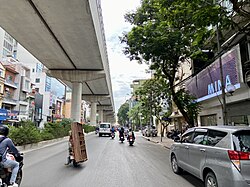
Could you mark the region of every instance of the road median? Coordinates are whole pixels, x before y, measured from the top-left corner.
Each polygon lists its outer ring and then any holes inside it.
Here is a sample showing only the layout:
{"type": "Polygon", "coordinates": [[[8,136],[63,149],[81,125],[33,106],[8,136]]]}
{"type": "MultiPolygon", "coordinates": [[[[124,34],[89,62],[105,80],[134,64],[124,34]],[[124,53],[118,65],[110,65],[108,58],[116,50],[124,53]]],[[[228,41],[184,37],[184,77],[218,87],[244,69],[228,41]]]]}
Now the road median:
{"type": "MultiPolygon", "coordinates": [[[[65,136],[65,137],[49,140],[36,143],[23,145],[24,146],[17,146],[17,149],[21,152],[26,153],[24,152],[29,152],[35,150],[49,146],[50,146],[60,143],[65,142],[69,140],[69,136],[65,136]]],[[[85,133],[85,136],[87,136],[95,133],[93,132],[89,132],[91,133],[85,133]]]]}

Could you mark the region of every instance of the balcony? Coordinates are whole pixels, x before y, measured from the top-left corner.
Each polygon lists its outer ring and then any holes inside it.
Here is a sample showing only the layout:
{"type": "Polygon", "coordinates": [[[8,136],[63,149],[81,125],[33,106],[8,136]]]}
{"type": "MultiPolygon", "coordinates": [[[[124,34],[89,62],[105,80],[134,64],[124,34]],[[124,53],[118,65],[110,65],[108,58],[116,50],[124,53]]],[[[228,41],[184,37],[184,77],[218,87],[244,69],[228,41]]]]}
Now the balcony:
{"type": "Polygon", "coordinates": [[[3,101],[4,104],[17,105],[17,100],[13,99],[12,97],[4,96],[3,101]]]}
{"type": "Polygon", "coordinates": [[[13,88],[17,89],[18,85],[18,83],[14,83],[13,81],[9,80],[5,80],[5,85],[9,86],[13,88]]]}

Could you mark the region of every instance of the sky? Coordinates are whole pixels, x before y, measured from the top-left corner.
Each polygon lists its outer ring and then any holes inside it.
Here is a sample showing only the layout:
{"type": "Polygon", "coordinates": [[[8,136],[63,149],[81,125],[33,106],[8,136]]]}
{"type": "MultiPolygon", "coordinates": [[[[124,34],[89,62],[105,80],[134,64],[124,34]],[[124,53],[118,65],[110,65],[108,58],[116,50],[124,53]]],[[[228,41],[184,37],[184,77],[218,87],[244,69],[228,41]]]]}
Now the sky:
{"type": "Polygon", "coordinates": [[[107,44],[109,62],[111,78],[112,86],[116,114],[120,107],[131,95],[132,89],[129,87],[133,80],[149,78],[150,74],[146,73],[147,65],[139,64],[135,61],[130,61],[122,52],[124,45],[120,44],[119,36],[122,36],[123,31],[129,31],[132,27],[129,23],[125,22],[124,15],[128,12],[136,10],[136,7],[140,6],[140,0],[101,0],[101,4],[104,24],[106,40],[106,46],[107,44]]]}

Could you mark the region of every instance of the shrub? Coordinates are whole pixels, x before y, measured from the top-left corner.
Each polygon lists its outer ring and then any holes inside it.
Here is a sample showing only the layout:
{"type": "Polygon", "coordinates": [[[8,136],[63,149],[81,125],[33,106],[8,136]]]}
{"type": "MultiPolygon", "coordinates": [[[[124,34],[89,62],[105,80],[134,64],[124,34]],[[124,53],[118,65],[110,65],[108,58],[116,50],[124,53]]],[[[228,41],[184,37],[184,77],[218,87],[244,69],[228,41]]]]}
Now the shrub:
{"type": "Polygon", "coordinates": [[[26,121],[28,122],[21,122],[19,127],[18,128],[12,127],[10,127],[10,132],[9,136],[13,141],[16,145],[23,145],[32,143],[36,143],[42,140],[41,136],[40,131],[36,128],[34,123],[30,121],[26,121]]]}
{"type": "Polygon", "coordinates": [[[87,133],[95,131],[95,126],[91,126],[91,125],[84,124],[83,127],[85,133],[87,133]]]}
{"type": "Polygon", "coordinates": [[[33,122],[29,121],[26,121],[20,122],[19,126],[17,127],[10,126],[10,132],[9,136],[13,141],[16,145],[23,145],[27,144],[36,143],[43,140],[47,140],[68,136],[68,132],[70,131],[71,127],[71,123],[72,121],[68,119],[64,119],[60,122],[54,123],[49,123],[45,124],[45,128],[41,129],[36,128],[36,126],[33,122]]]}

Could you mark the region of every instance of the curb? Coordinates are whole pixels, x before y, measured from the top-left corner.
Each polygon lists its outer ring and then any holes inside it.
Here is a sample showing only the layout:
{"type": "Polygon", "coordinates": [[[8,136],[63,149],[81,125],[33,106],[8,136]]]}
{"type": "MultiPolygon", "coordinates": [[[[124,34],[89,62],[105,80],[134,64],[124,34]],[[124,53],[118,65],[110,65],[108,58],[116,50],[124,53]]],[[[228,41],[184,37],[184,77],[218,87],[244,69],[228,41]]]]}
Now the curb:
{"type": "Polygon", "coordinates": [[[153,140],[150,138],[142,136],[143,138],[153,143],[160,145],[165,148],[170,150],[170,147],[167,146],[158,141],[153,140]]]}
{"type": "MultiPolygon", "coordinates": [[[[21,152],[25,153],[36,150],[46,147],[50,146],[64,142],[68,141],[69,137],[70,136],[64,136],[66,137],[56,139],[48,140],[49,141],[44,141],[32,144],[28,144],[21,146],[16,146],[17,149],[21,152]]],[[[89,132],[91,133],[85,133],[85,136],[88,136],[95,133],[93,132],[89,132]]]]}

